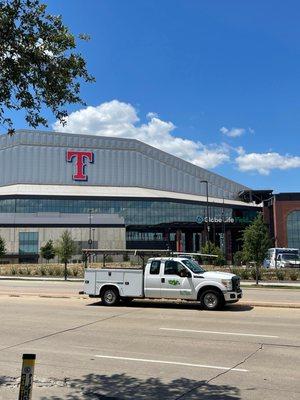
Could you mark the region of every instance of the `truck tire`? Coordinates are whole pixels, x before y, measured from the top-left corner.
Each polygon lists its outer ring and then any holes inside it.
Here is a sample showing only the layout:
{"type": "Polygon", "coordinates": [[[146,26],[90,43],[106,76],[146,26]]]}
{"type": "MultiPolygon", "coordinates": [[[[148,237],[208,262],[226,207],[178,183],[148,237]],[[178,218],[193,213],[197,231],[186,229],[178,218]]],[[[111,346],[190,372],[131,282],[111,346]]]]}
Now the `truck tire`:
{"type": "Polygon", "coordinates": [[[101,300],[103,305],[108,306],[115,306],[119,304],[120,298],[119,294],[117,290],[113,288],[105,288],[101,294],[101,300]]]}
{"type": "Polygon", "coordinates": [[[204,309],[209,310],[217,310],[223,307],[224,303],[224,299],[223,299],[221,294],[216,290],[210,289],[204,291],[201,295],[200,299],[201,305],[204,309]]]}

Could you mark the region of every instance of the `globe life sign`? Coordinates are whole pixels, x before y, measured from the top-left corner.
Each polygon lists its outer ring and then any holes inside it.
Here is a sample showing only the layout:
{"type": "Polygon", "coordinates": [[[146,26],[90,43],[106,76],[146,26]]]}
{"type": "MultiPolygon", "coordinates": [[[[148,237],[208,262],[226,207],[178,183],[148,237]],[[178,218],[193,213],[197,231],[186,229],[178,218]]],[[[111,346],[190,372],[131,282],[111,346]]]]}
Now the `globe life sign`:
{"type": "Polygon", "coordinates": [[[211,217],[208,219],[207,217],[197,216],[196,219],[196,221],[198,224],[207,223],[207,221],[210,223],[234,223],[235,221],[236,220],[232,217],[227,217],[223,219],[222,217],[220,218],[215,217],[211,217]]]}

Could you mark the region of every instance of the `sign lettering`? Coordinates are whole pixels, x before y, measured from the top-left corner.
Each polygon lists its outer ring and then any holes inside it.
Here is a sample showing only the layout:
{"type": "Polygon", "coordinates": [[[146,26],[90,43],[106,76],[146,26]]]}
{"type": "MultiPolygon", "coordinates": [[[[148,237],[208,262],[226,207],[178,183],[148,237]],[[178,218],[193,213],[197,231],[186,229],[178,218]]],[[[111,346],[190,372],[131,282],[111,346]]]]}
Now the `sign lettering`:
{"type": "Polygon", "coordinates": [[[71,164],[75,158],[75,172],[72,176],[73,181],[86,181],[88,180],[88,176],[85,172],[86,167],[87,163],[93,163],[94,161],[94,153],[90,151],[81,151],[67,150],[66,157],[67,162],[71,162],[71,164]]]}

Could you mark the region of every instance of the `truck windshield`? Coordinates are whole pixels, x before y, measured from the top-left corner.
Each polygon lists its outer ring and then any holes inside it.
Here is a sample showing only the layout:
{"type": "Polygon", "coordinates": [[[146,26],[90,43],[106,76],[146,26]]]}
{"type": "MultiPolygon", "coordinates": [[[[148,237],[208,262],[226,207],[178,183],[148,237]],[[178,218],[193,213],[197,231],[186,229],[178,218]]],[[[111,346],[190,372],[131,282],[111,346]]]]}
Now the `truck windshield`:
{"type": "Polygon", "coordinates": [[[186,266],[194,273],[202,273],[206,271],[196,262],[196,261],[188,259],[184,259],[186,260],[182,260],[182,263],[186,266]]]}

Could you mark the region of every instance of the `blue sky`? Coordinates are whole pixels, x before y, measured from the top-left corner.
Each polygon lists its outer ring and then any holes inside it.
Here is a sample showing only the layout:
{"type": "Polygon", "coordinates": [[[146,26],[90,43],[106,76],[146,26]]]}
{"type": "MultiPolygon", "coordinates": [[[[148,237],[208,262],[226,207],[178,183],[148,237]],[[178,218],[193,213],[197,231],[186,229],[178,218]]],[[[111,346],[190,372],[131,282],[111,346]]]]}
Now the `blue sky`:
{"type": "MultiPolygon", "coordinates": [[[[67,129],[99,134],[136,137],[220,174],[254,188],[271,188],[278,192],[299,190],[300,160],[300,26],[299,21],[300,5],[299,1],[179,0],[91,0],[66,2],[50,0],[46,2],[51,13],[62,14],[64,21],[73,33],[88,33],[91,37],[90,42],[80,44],[79,49],[87,60],[89,69],[96,79],[96,84],[82,85],[82,96],[90,107],[88,111],[71,114],[67,129]]],[[[14,115],[16,128],[26,128],[21,113],[14,115]]],[[[70,112],[78,111],[81,107],[69,107],[70,112]]],[[[48,114],[51,125],[56,121],[48,114]]]]}

